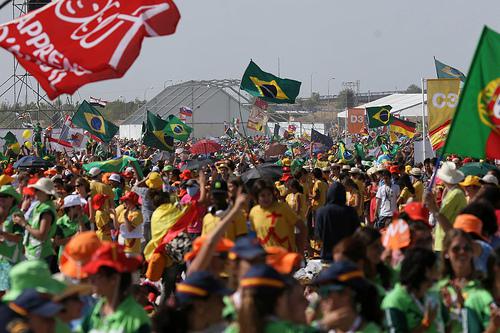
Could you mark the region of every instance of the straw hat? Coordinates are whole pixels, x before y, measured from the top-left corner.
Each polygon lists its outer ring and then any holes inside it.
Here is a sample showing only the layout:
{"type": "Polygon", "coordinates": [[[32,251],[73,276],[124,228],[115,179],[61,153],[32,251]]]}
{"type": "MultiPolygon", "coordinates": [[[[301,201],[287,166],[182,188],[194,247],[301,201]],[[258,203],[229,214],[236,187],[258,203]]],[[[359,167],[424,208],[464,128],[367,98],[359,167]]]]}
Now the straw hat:
{"type": "Polygon", "coordinates": [[[57,194],[54,187],[54,184],[50,179],[46,178],[40,178],[35,184],[29,185],[28,186],[29,188],[33,188],[49,195],[57,196],[57,194]]]}
{"type": "Polygon", "coordinates": [[[422,170],[419,168],[412,168],[409,172],[409,174],[413,176],[418,177],[422,176],[422,170]]]}
{"type": "Polygon", "coordinates": [[[464,178],[464,174],[456,168],[456,164],[452,162],[444,162],[440,169],[438,170],[437,175],[443,182],[450,184],[457,184],[463,180],[464,178]]]}

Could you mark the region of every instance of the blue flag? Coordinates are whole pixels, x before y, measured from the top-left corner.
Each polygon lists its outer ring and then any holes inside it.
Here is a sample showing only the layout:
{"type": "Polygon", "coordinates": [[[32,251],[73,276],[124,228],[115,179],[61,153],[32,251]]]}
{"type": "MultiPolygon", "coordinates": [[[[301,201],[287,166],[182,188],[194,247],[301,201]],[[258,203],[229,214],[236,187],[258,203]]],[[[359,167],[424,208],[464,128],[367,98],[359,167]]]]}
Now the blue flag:
{"type": "Polygon", "coordinates": [[[440,78],[458,78],[463,82],[465,82],[466,77],[465,76],[462,72],[457,69],[443,63],[434,58],[436,69],[437,77],[440,78]]]}

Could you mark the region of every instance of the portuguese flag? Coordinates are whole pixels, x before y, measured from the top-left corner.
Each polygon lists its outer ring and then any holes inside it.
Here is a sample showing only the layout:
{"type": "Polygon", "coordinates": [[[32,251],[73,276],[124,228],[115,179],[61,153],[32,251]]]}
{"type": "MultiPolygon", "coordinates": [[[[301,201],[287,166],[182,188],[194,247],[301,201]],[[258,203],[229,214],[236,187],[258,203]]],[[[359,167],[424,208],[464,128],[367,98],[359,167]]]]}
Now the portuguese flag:
{"type": "Polygon", "coordinates": [[[300,91],[301,82],[288,79],[283,79],[263,71],[251,60],[244,74],[241,82],[240,89],[244,90],[251,95],[259,98],[265,101],[273,103],[288,103],[293,104],[300,91]]]}
{"type": "Polygon", "coordinates": [[[459,101],[444,148],[442,153],[451,153],[478,158],[500,159],[500,34],[488,28],[484,27],[459,101]]]}

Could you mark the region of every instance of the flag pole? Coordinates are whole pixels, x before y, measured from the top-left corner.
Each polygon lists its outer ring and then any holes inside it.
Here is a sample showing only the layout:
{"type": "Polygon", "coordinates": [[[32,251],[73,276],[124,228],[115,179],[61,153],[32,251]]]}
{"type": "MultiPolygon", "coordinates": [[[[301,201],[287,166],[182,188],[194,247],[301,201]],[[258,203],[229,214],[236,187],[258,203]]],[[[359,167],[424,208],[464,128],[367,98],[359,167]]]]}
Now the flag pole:
{"type": "Polygon", "coordinates": [[[422,90],[421,88],[422,96],[422,141],[423,147],[422,145],[423,156],[423,160],[425,160],[426,156],[426,133],[425,114],[425,98],[424,91],[425,79],[421,77],[421,82],[422,90]]]}
{"type": "Polygon", "coordinates": [[[345,134],[344,143],[348,142],[347,141],[347,128],[348,130],[347,126],[348,116],[349,116],[347,108],[346,109],[346,117],[344,118],[345,120],[345,125],[344,123],[345,127],[344,125],[345,129],[345,134]]]}

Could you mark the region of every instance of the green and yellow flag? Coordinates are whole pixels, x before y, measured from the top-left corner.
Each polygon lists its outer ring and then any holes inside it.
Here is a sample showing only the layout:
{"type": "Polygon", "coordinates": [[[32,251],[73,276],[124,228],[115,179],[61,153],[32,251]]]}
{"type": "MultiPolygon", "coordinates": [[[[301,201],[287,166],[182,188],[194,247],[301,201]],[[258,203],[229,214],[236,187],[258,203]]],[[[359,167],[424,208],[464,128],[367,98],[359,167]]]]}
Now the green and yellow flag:
{"type": "Polygon", "coordinates": [[[16,136],[10,131],[9,130],[3,138],[5,141],[3,148],[4,155],[5,153],[6,155],[8,151],[12,152],[13,154],[18,155],[20,152],[20,145],[18,141],[16,136]]]}
{"type": "Polygon", "coordinates": [[[159,117],[148,111],[147,112],[147,122],[145,126],[143,126],[143,143],[147,146],[170,152],[174,151],[174,140],[173,136],[167,133],[166,129],[168,125],[167,121],[164,120],[159,117]]]}
{"type": "Polygon", "coordinates": [[[367,106],[366,110],[368,121],[368,128],[374,128],[390,125],[394,120],[394,118],[390,112],[392,108],[390,105],[384,105],[386,106],[368,107],[367,106]]]}
{"type": "Polygon", "coordinates": [[[93,167],[97,167],[103,172],[112,172],[119,173],[123,171],[124,169],[132,164],[134,165],[136,170],[139,174],[138,177],[143,178],[142,170],[139,164],[137,159],[131,156],[123,155],[123,156],[116,158],[104,161],[93,162],[86,164],[82,166],[85,171],[90,171],[93,167]]]}
{"type": "Polygon", "coordinates": [[[104,142],[109,142],[115,135],[120,128],[113,123],[105,119],[101,113],[86,101],[84,100],[72,118],[72,123],[76,126],[83,129],[88,131],[92,135],[100,140],[104,142]]]}
{"type": "Polygon", "coordinates": [[[288,103],[293,104],[300,91],[301,82],[289,79],[283,79],[269,73],[263,71],[251,60],[244,74],[241,82],[240,89],[244,90],[251,95],[259,98],[265,101],[273,103],[288,103]]]}
{"type": "Polygon", "coordinates": [[[182,141],[186,142],[188,139],[193,129],[182,121],[177,117],[173,115],[169,115],[166,120],[167,124],[164,129],[165,133],[172,136],[176,140],[182,141]]]}
{"type": "Polygon", "coordinates": [[[481,36],[454,116],[444,148],[442,153],[452,153],[477,158],[500,159],[500,34],[485,26],[481,36]]]}

